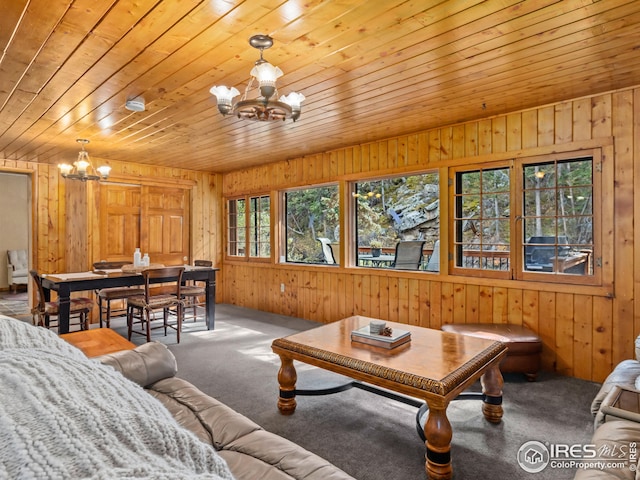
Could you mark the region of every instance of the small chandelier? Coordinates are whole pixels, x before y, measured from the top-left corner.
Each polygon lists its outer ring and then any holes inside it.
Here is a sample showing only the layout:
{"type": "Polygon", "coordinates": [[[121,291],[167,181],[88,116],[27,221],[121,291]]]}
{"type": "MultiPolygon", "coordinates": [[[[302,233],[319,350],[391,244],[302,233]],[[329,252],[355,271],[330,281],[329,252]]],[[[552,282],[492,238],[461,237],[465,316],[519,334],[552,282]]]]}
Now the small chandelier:
{"type": "Polygon", "coordinates": [[[109,176],[111,168],[110,166],[101,166],[95,169],[89,158],[89,155],[84,146],[90,142],[86,139],[77,139],[76,141],[81,144],[82,148],[78,155],[78,160],[73,165],[65,164],[59,164],[58,167],[60,170],[62,177],[75,180],[79,180],[84,182],[88,180],[106,180],[109,176]]]}
{"type": "Polygon", "coordinates": [[[277,100],[271,100],[272,96],[277,98],[276,79],[283,75],[282,70],[272,65],[263,59],[263,51],[273,46],[273,39],[267,35],[257,35],[250,37],[249,44],[260,51],[260,56],[250,73],[252,77],[239,101],[232,103],[232,99],[240,94],[235,87],[215,86],[210,89],[211,93],[217,97],[218,110],[224,115],[233,114],[239,118],[259,121],[278,120],[284,120],[291,118],[294,122],[299,118],[301,110],[301,103],[305,98],[303,94],[295,92],[282,96],[277,100]],[[259,84],[259,97],[252,99],[246,99],[256,78],[259,84]]]}

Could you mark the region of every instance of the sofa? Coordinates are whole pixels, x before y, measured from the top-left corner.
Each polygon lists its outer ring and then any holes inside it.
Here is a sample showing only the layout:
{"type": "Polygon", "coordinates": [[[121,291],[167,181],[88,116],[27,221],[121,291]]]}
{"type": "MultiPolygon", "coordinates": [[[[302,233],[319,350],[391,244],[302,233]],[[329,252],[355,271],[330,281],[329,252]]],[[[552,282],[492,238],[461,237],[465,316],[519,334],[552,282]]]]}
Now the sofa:
{"type": "Polygon", "coordinates": [[[177,366],[173,354],[161,343],[151,342],[130,350],[118,352],[91,359],[50,331],[6,316],[0,316],[0,478],[115,478],[249,480],[354,480],[350,476],[324,459],[281,437],[266,431],[252,421],[176,376],[177,366]]]}
{"type": "Polygon", "coordinates": [[[640,336],[635,341],[635,359],[624,360],[618,364],[605,380],[591,405],[591,411],[594,416],[594,432],[590,444],[599,462],[595,462],[587,457],[581,460],[582,466],[576,470],[575,480],[640,479],[640,414],[632,410],[640,406],[640,336]],[[633,399],[634,405],[628,404],[624,409],[617,403],[622,393],[633,399]]]}

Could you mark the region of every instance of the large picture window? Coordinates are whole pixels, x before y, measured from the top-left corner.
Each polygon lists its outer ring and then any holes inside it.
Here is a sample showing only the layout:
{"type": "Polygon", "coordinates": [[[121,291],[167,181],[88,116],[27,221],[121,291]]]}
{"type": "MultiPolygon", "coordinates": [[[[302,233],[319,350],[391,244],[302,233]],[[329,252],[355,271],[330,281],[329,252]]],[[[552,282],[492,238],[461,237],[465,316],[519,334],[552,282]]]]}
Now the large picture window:
{"type": "Polygon", "coordinates": [[[598,204],[599,186],[601,167],[599,152],[587,155],[567,154],[524,159],[503,164],[494,164],[468,169],[459,169],[454,173],[453,212],[453,257],[454,271],[494,277],[593,284],[597,282],[595,264],[599,257],[598,233],[593,228],[600,223],[598,204]]]}
{"type": "Polygon", "coordinates": [[[271,205],[269,195],[264,195],[228,200],[228,206],[227,255],[232,257],[255,258],[270,258],[271,253],[270,238],[270,225],[271,205]]]}
{"type": "Polygon", "coordinates": [[[437,172],[428,173],[357,182],[353,186],[353,196],[355,211],[357,239],[357,265],[363,267],[439,271],[439,233],[440,225],[439,192],[439,176],[437,172]]]}
{"type": "Polygon", "coordinates": [[[337,185],[327,185],[311,188],[287,191],[284,196],[286,219],[286,230],[285,237],[287,262],[318,264],[338,264],[340,260],[339,231],[340,222],[339,207],[339,189],[337,185]]]}

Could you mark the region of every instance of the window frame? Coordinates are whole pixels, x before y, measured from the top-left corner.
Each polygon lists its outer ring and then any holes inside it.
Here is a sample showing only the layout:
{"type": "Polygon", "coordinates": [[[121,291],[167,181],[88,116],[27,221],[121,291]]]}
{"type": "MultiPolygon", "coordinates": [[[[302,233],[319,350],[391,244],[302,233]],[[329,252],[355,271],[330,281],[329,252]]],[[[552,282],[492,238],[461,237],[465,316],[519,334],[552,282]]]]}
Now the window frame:
{"type": "MultiPolygon", "coordinates": [[[[271,261],[273,254],[272,227],[273,209],[273,200],[270,193],[257,193],[239,196],[230,197],[225,200],[225,207],[226,211],[225,220],[225,258],[234,261],[243,261],[266,262],[271,261]],[[253,200],[259,200],[263,198],[267,198],[269,202],[269,213],[268,211],[269,225],[267,226],[269,233],[269,256],[263,256],[252,255],[252,247],[257,243],[252,241],[251,235],[253,226],[251,220],[252,216],[256,213],[252,208],[253,200]],[[231,253],[231,232],[233,227],[237,230],[242,229],[244,232],[243,253],[235,255],[231,253]],[[244,225],[240,227],[234,226],[231,218],[232,212],[231,204],[242,200],[245,204],[244,221],[244,225]]],[[[235,242],[240,246],[241,242],[235,242]]]]}
{"type": "Polygon", "coordinates": [[[606,231],[613,229],[613,210],[607,216],[607,210],[612,209],[603,198],[603,186],[606,179],[612,177],[610,162],[605,162],[606,154],[605,147],[526,156],[504,160],[455,166],[449,169],[449,200],[450,204],[449,215],[449,250],[452,254],[448,263],[451,275],[459,275],[552,284],[556,283],[591,286],[606,286],[606,275],[602,266],[610,264],[605,258],[611,258],[609,252],[605,252],[606,231]],[[592,158],[592,221],[593,250],[591,258],[593,272],[591,275],[567,274],[559,272],[541,272],[526,270],[524,264],[525,236],[523,214],[524,204],[523,174],[525,167],[537,164],[560,162],[588,157],[592,158]],[[459,173],[498,168],[509,166],[510,195],[509,210],[510,237],[509,244],[509,270],[474,269],[457,266],[455,256],[456,213],[458,206],[456,202],[457,179],[459,173]]]}
{"type": "MultiPolygon", "coordinates": [[[[343,267],[341,263],[342,253],[341,239],[345,237],[342,232],[345,221],[343,208],[342,189],[342,182],[337,181],[333,182],[323,182],[283,189],[278,192],[279,201],[278,204],[279,226],[279,241],[277,242],[279,246],[279,263],[289,265],[293,265],[336,268],[343,267]],[[288,215],[287,194],[293,192],[325,188],[334,186],[337,190],[338,204],[338,227],[341,231],[339,240],[335,244],[339,245],[338,251],[334,251],[333,255],[335,259],[335,263],[331,264],[323,262],[308,262],[289,260],[288,255],[287,243],[288,235],[287,231],[288,227],[287,219],[288,215]]],[[[318,249],[322,248],[321,243],[318,241],[318,249]]]]}
{"type": "MultiPolygon", "coordinates": [[[[354,255],[351,259],[350,266],[357,268],[397,271],[424,273],[435,275],[440,274],[442,262],[438,260],[438,270],[426,270],[428,262],[426,258],[423,258],[422,265],[416,270],[405,270],[391,266],[387,268],[382,264],[361,265],[359,259],[359,251],[361,247],[359,244],[358,217],[357,207],[358,209],[357,187],[359,184],[375,182],[394,179],[402,177],[406,178],[427,175],[433,175],[437,176],[439,221],[438,237],[434,242],[434,249],[436,244],[442,237],[442,233],[446,218],[443,220],[443,206],[446,207],[446,203],[442,201],[444,191],[446,196],[446,190],[443,190],[442,181],[443,170],[437,166],[429,169],[404,171],[390,174],[353,179],[347,182],[347,207],[351,223],[350,227],[347,231],[352,233],[346,240],[349,251],[354,255]]],[[[428,246],[425,244],[424,249],[428,246]]]]}

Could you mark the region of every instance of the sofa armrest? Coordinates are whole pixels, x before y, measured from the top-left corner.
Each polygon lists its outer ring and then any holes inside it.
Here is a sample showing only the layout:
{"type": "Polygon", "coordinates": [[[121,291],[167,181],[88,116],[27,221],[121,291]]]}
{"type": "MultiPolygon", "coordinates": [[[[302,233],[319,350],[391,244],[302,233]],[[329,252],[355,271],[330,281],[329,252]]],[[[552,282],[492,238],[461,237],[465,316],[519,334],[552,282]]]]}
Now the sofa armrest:
{"type": "Polygon", "coordinates": [[[106,365],[110,365],[127,378],[143,387],[145,387],[163,379],[173,377],[177,372],[177,364],[174,356],[165,345],[159,342],[150,342],[139,346],[132,350],[124,350],[96,357],[95,359],[106,365]]]}

